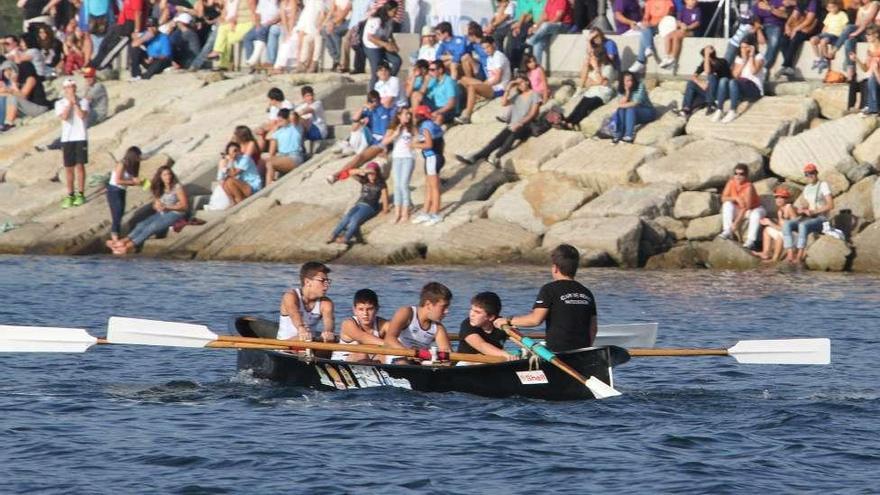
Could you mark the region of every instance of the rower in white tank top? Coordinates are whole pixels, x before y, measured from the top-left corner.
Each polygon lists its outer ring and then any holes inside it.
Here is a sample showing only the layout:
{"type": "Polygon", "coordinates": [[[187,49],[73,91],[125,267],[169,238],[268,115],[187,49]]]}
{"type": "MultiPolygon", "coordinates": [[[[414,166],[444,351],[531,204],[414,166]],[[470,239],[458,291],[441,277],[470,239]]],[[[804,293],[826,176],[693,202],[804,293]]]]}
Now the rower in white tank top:
{"type": "MultiPolygon", "coordinates": [[[[333,351],[331,358],[332,360],[347,361],[351,353],[348,351],[333,351]]],[[[371,325],[373,329],[370,333],[376,337],[381,339],[378,317],[374,317],[371,325]]],[[[340,332],[339,340],[339,344],[354,345],[360,344],[360,342],[353,340],[346,340],[340,332]]],[[[366,331],[366,328],[361,324],[356,316],[352,316],[351,319],[360,329],[366,331]]]]}
{"type": "MultiPolygon", "coordinates": [[[[399,342],[410,349],[427,348],[431,347],[435,342],[437,331],[437,323],[432,321],[427,329],[422,329],[418,316],[418,308],[411,305],[412,317],[407,327],[402,330],[398,337],[399,342]]],[[[385,360],[386,364],[390,364],[394,361],[402,356],[387,356],[385,360]]]]}
{"type": "MultiPolygon", "coordinates": [[[[313,341],[321,341],[321,332],[318,328],[318,324],[322,321],[321,308],[321,299],[315,301],[313,306],[310,311],[305,307],[304,298],[300,289],[297,288],[292,290],[297,296],[299,311],[303,322],[311,331],[311,336],[313,341]]],[[[280,314],[279,321],[279,328],[276,338],[282,340],[289,339],[299,336],[299,331],[292,321],[290,315],[280,314]]]]}

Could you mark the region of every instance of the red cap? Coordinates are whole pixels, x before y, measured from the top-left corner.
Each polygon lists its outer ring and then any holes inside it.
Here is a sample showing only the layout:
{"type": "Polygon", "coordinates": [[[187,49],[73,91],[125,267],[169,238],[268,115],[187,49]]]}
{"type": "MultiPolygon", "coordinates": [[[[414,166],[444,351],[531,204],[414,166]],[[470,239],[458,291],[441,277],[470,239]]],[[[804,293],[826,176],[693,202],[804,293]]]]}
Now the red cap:
{"type": "Polygon", "coordinates": [[[379,164],[375,162],[370,162],[365,165],[366,170],[371,170],[379,172],[380,168],[379,164]]]}
{"type": "Polygon", "coordinates": [[[96,69],[92,67],[86,67],[82,69],[82,73],[85,78],[95,78],[96,76],[96,69]]]}
{"type": "Polygon", "coordinates": [[[416,107],[414,111],[415,116],[420,116],[426,118],[430,118],[432,113],[430,107],[429,107],[425,105],[421,105],[417,107],[416,107]]]}
{"type": "Polygon", "coordinates": [[[777,187],[774,191],[774,197],[787,199],[791,197],[791,194],[789,190],[783,187],[777,187]]]}
{"type": "Polygon", "coordinates": [[[817,166],[813,163],[808,163],[804,166],[803,171],[805,173],[817,173],[818,171],[817,166]]]}

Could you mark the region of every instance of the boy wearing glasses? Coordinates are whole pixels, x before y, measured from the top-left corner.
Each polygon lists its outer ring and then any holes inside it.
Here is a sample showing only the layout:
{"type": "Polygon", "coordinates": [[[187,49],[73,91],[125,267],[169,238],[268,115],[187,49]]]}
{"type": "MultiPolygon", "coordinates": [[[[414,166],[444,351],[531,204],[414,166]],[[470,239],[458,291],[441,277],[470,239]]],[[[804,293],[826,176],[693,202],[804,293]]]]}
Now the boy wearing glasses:
{"type": "Polygon", "coordinates": [[[740,163],[735,166],[733,176],[728,181],[722,193],[722,231],[718,237],[722,239],[731,239],[739,229],[745,219],[748,218],[748,230],[743,247],[750,250],[754,249],[760,224],[760,220],[766,216],[766,211],[761,205],[760,198],[754,186],[749,180],[748,176],[749,170],[747,165],[740,163]]]}
{"type": "Polygon", "coordinates": [[[335,341],[334,304],[326,295],[331,282],[329,276],[330,268],[319,262],[308,262],[303,264],[300,270],[301,287],[286,291],[281,299],[279,325],[277,339],[288,340],[316,341],[331,342],[335,341]]]}

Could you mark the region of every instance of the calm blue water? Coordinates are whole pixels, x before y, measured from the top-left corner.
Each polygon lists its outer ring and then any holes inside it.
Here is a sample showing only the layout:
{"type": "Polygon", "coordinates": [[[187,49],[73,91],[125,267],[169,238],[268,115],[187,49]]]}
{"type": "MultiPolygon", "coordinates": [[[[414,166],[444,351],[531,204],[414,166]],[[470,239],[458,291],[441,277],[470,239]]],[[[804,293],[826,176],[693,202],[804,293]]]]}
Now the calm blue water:
{"type": "MultiPolygon", "coordinates": [[[[235,351],[101,345],[83,354],[50,355],[0,354],[0,493],[589,493],[715,493],[802,492],[876,493],[880,486],[880,393],[876,360],[880,279],[850,274],[703,271],[656,273],[639,271],[585,270],[580,277],[597,295],[602,323],[660,321],[659,346],[727,347],[739,339],[830,336],[833,340],[832,366],[768,366],[736,364],[731,358],[636,358],[616,371],[616,384],[625,396],[603,401],[556,403],[517,399],[487,399],[460,394],[427,394],[390,389],[327,393],[273,385],[235,372],[235,351]]],[[[204,323],[225,334],[228,316],[240,313],[272,315],[282,290],[294,282],[297,266],[278,264],[198,263],[139,259],[0,257],[0,324],[80,326],[102,336],[108,315],[119,315],[204,323]]],[[[448,284],[456,296],[448,323],[454,328],[466,314],[468,298],[477,290],[496,290],[512,312],[524,312],[547,275],[541,268],[335,267],[331,292],[343,311],[354,290],[368,285],[378,289],[387,315],[398,305],[414,303],[419,287],[431,278],[448,284]]]]}

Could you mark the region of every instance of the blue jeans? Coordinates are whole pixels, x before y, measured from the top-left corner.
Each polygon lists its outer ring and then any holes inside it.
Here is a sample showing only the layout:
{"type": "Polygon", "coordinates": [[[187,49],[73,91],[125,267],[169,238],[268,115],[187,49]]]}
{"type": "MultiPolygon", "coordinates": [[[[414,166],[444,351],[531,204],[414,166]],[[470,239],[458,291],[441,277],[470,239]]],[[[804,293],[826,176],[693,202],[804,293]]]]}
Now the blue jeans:
{"type": "Polygon", "coordinates": [[[208,56],[212,50],[217,37],[218,25],[213,25],[211,30],[201,51],[192,62],[189,69],[196,70],[203,68],[208,56]]]}
{"type": "Polygon", "coordinates": [[[872,74],[867,77],[867,99],[866,97],[868,111],[872,113],[878,113],[880,110],[880,105],[878,105],[878,92],[880,92],[880,84],[872,74]]]}
{"type": "Polygon", "coordinates": [[[718,84],[716,104],[718,109],[722,109],[725,101],[729,98],[731,103],[729,108],[735,111],[742,97],[751,101],[758,100],[761,96],[760,90],[751,80],[741,79],[721,78],[718,84]]]}
{"type": "Polygon", "coordinates": [[[544,52],[554,36],[560,33],[566,32],[570,29],[571,25],[558,22],[545,22],[529,37],[526,40],[526,44],[532,46],[534,55],[539,64],[542,64],[544,52]]]}
{"type": "Polygon", "coordinates": [[[409,186],[411,177],[414,167],[415,160],[412,158],[393,158],[391,174],[393,178],[394,184],[393,198],[395,206],[402,207],[409,207],[412,205],[410,197],[410,191],[409,186]]]}
{"type": "Polygon", "coordinates": [[[718,81],[718,77],[710,74],[707,78],[708,87],[704,91],[699,85],[692,81],[687,82],[682,105],[682,109],[689,111],[703,104],[714,101],[717,93],[718,81]]]}
{"type": "Polygon", "coordinates": [[[653,121],[656,117],[656,112],[653,107],[643,106],[636,106],[638,107],[618,108],[615,114],[617,138],[624,137],[629,138],[633,138],[636,125],[653,121]]]}
{"type": "Polygon", "coordinates": [[[245,35],[242,41],[244,48],[245,59],[249,59],[253,53],[254,43],[256,41],[266,42],[268,37],[270,26],[264,26],[260,25],[255,27],[245,35]]]}
{"type": "Polygon", "coordinates": [[[382,48],[365,48],[365,52],[371,67],[371,76],[369,86],[369,90],[373,89],[377,79],[376,73],[378,66],[382,61],[386,61],[391,66],[391,75],[396,76],[400,69],[402,62],[401,58],[397,53],[389,52],[382,48]]]}
{"type": "Polygon", "coordinates": [[[154,214],[137,224],[128,237],[137,247],[141,247],[146,240],[153,235],[165,232],[180,219],[184,218],[184,214],[180,212],[175,211],[171,212],[158,212],[154,214]]]}
{"type": "Polygon", "coordinates": [[[274,64],[276,60],[277,56],[279,41],[282,31],[280,24],[273,24],[269,29],[266,42],[267,44],[266,50],[267,54],[267,59],[270,64],[274,64]]]}
{"type": "Polygon", "coordinates": [[[778,54],[783,31],[781,26],[770,25],[766,25],[762,28],[767,41],[765,57],[765,65],[768,75],[775,62],[775,60],[778,54]]]}
{"type": "Polygon", "coordinates": [[[365,203],[358,202],[351,208],[341,220],[332,233],[333,240],[345,230],[344,242],[350,243],[352,238],[359,233],[360,226],[368,220],[378,214],[378,210],[365,203]]]}
{"type": "Polygon", "coordinates": [[[654,52],[656,52],[653,39],[655,35],[658,31],[656,27],[647,27],[640,30],[640,42],[637,57],[637,61],[643,64],[646,63],[647,58],[646,55],[646,51],[649,47],[654,52]]]}
{"type": "Polygon", "coordinates": [[[843,45],[845,54],[844,59],[844,68],[851,68],[855,63],[849,59],[849,55],[855,52],[856,48],[858,42],[862,42],[866,40],[864,32],[858,36],[852,38],[848,37],[858,28],[854,25],[848,25],[843,31],[838,39],[838,41],[835,45],[835,49],[839,50],[839,48],[843,45]]]}
{"type": "Polygon", "coordinates": [[[332,58],[334,65],[338,65],[341,60],[343,38],[347,34],[349,29],[347,23],[344,23],[334,27],[330,32],[325,27],[321,29],[321,34],[325,41],[325,44],[332,58]]]}
{"type": "Polygon", "coordinates": [[[118,187],[108,184],[106,187],[106,195],[111,213],[111,234],[119,234],[121,230],[121,220],[124,214],[126,198],[126,189],[118,187]]]}
{"type": "Polygon", "coordinates": [[[783,232],[783,245],[785,249],[791,249],[794,245],[794,241],[792,235],[796,225],[798,235],[796,247],[803,250],[806,246],[809,233],[818,233],[822,231],[822,226],[827,220],[823,215],[802,220],[794,219],[786,221],[783,225],[782,234],[783,232]]]}

